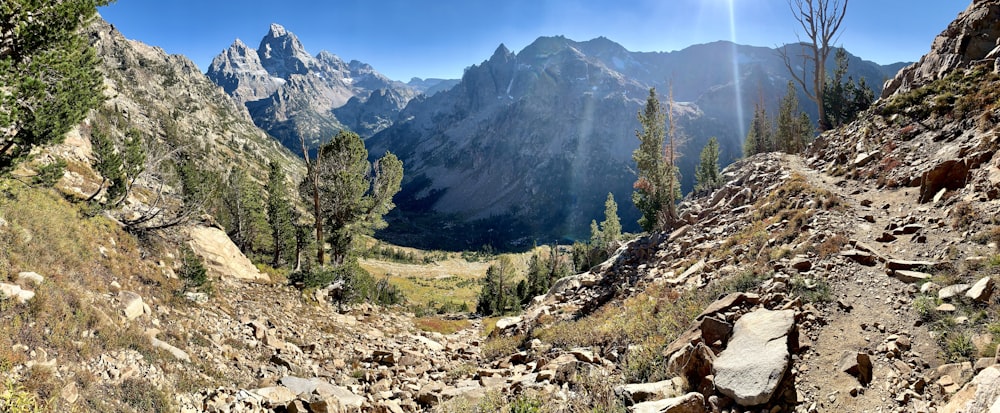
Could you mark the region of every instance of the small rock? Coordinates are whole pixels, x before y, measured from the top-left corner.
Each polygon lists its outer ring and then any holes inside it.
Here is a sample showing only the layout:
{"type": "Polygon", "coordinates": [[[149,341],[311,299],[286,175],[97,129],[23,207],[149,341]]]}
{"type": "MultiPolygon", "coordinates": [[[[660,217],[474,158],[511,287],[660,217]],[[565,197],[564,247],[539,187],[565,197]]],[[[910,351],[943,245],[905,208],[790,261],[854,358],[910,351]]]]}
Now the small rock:
{"type": "Polygon", "coordinates": [[[973,300],[977,302],[988,302],[992,295],[994,290],[994,280],[988,276],[979,280],[969,288],[965,295],[973,300]]]}
{"type": "Polygon", "coordinates": [[[970,285],[966,284],[957,284],[949,286],[943,288],[938,291],[938,298],[942,300],[947,300],[964,293],[970,289],[970,285]]]}
{"type": "Polygon", "coordinates": [[[133,320],[143,315],[144,313],[144,303],[141,296],[131,291],[121,291],[118,296],[123,308],[123,315],[129,320],[133,320]]]}
{"type": "Polygon", "coordinates": [[[919,283],[924,282],[928,280],[932,277],[930,274],[914,271],[904,270],[893,271],[893,277],[903,282],[908,283],[919,283]]]}
{"type": "Polygon", "coordinates": [[[856,377],[861,384],[866,386],[872,381],[873,366],[869,355],[865,352],[855,352],[845,351],[842,356],[839,366],[840,371],[856,377]]]}
{"type": "Polygon", "coordinates": [[[17,281],[20,283],[30,283],[36,286],[40,285],[44,282],[44,277],[37,273],[33,272],[20,272],[17,277],[17,281]]]}
{"type": "Polygon", "coordinates": [[[704,396],[699,393],[690,393],[683,396],[655,401],[640,403],[633,406],[631,411],[634,413],[706,413],[704,396]]]}

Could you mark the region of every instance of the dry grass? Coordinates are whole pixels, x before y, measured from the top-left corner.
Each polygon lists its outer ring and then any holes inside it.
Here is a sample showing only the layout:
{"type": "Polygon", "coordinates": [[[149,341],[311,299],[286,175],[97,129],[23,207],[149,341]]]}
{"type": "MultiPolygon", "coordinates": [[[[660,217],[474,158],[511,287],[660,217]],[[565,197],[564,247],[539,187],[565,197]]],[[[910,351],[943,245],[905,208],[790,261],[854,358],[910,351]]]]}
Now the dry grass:
{"type": "Polygon", "coordinates": [[[424,317],[413,320],[416,327],[423,331],[431,332],[435,332],[447,335],[452,334],[467,328],[472,324],[469,321],[464,319],[453,320],[436,317],[424,317]]]}
{"type": "MultiPolygon", "coordinates": [[[[426,256],[447,258],[424,264],[393,262],[389,260],[375,259],[359,259],[360,265],[377,279],[388,277],[389,281],[400,289],[411,307],[436,309],[444,305],[454,308],[465,304],[471,309],[475,309],[478,295],[481,288],[480,281],[484,277],[490,265],[494,264],[499,257],[490,260],[471,262],[463,259],[459,253],[428,252],[404,247],[398,247],[387,244],[381,244],[387,247],[400,249],[421,259],[426,256]]],[[[532,251],[518,254],[506,254],[514,264],[518,275],[526,272],[532,251]]],[[[548,247],[538,247],[544,250],[548,247]]]]}
{"type": "MultiPolygon", "coordinates": [[[[133,348],[154,361],[155,353],[137,325],[123,326],[116,322],[118,309],[108,307],[109,301],[102,295],[109,293],[111,281],[117,281],[127,289],[138,292],[148,302],[155,302],[169,296],[173,290],[173,280],[166,279],[154,265],[142,259],[142,248],[136,239],[102,216],[91,217],[86,214],[83,205],[69,203],[54,190],[30,188],[13,181],[0,181],[0,215],[6,223],[0,229],[0,274],[4,274],[0,281],[13,281],[19,271],[33,271],[43,275],[46,279],[40,286],[26,286],[37,294],[27,304],[16,304],[10,301],[0,302],[0,370],[0,374],[7,373],[13,366],[25,363],[27,357],[23,351],[11,350],[17,343],[31,350],[44,350],[50,357],[57,356],[60,364],[78,365],[87,360],[117,349],[133,348]]],[[[39,404],[57,403],[57,390],[66,384],[38,369],[32,369],[23,376],[24,389],[37,397],[39,404]]],[[[90,390],[83,388],[81,394],[86,396],[90,390]]]]}
{"type": "Polygon", "coordinates": [[[667,287],[651,285],[643,292],[617,305],[607,305],[590,315],[578,320],[557,323],[535,330],[534,337],[558,347],[566,348],[581,347],[597,347],[606,352],[614,351],[625,352],[624,375],[626,380],[632,382],[655,381],[667,378],[663,367],[661,350],[685,330],[694,318],[715,298],[703,293],[680,293],[667,287]],[[626,353],[631,346],[634,350],[626,353]]]}

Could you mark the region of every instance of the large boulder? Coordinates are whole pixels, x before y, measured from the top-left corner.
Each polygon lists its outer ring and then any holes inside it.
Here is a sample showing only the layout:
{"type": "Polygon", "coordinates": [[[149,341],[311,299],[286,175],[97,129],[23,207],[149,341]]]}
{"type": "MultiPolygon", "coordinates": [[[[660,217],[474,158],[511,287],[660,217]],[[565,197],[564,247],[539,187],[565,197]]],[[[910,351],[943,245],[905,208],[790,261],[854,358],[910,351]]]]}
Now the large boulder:
{"type": "Polygon", "coordinates": [[[938,411],[942,413],[975,412],[1000,412],[1000,368],[993,366],[983,370],[977,376],[950,399],[949,403],[938,411]]]}
{"type": "Polygon", "coordinates": [[[932,201],[941,189],[959,189],[965,187],[969,178],[970,165],[964,160],[949,160],[941,163],[923,174],[921,181],[919,202],[924,203],[932,201]]]}
{"type": "Polygon", "coordinates": [[[269,281],[269,277],[265,274],[261,273],[222,230],[214,227],[196,226],[188,228],[187,232],[190,238],[189,244],[193,251],[204,260],[208,275],[219,278],[232,278],[251,281],[269,281]]]}
{"type": "Polygon", "coordinates": [[[777,390],[790,365],[789,337],[795,331],[794,310],[775,311],[762,309],[744,315],[736,323],[728,347],[720,353],[713,366],[715,377],[715,384],[719,392],[733,399],[741,406],[754,406],[767,403],[777,390]]]}

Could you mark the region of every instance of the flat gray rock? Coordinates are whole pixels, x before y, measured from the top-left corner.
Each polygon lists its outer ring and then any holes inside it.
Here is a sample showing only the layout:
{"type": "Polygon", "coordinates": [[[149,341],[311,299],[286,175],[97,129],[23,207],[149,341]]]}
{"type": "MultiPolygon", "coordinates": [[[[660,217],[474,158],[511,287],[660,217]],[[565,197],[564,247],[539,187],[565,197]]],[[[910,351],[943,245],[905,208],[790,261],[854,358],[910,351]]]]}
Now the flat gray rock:
{"type": "Polygon", "coordinates": [[[632,406],[631,412],[636,413],[704,413],[707,411],[704,406],[704,396],[699,393],[689,393],[683,396],[641,403],[632,406]]]}
{"type": "Polygon", "coordinates": [[[716,359],[713,368],[715,375],[715,385],[719,392],[734,399],[740,406],[755,406],[768,402],[774,394],[788,369],[790,358],[788,346],[788,335],[795,326],[793,310],[774,311],[768,310],[758,310],[741,317],[735,324],[733,334],[728,346],[716,359]]]}

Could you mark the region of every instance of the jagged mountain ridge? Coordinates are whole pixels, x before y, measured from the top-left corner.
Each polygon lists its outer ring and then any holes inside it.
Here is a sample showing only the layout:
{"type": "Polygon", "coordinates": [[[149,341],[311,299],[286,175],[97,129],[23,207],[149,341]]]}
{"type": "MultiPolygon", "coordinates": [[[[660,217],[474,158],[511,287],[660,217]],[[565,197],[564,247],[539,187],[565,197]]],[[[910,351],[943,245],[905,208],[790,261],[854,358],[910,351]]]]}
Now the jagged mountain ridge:
{"type": "MultiPolygon", "coordinates": [[[[693,186],[693,170],[698,154],[711,135],[720,138],[723,165],[740,156],[743,132],[738,125],[749,123],[754,103],[762,99],[773,109],[787,88],[788,72],[775,49],[716,42],[669,53],[631,52],[605,37],[579,42],[558,36],[540,38],[515,55],[502,44],[490,59],[467,69],[460,83],[445,92],[416,98],[402,110],[396,123],[368,140],[373,157],[390,150],[402,158],[408,169],[398,206],[401,211],[383,235],[399,243],[419,242],[422,247],[477,248],[488,243],[497,246],[586,237],[590,219],[600,219],[607,191],[615,194],[626,229],[635,230],[638,214],[630,200],[634,177],[631,153],[638,143],[633,133],[639,126],[635,116],[653,86],[664,99],[671,84],[683,134],[689,137],[680,166],[686,192],[693,186]],[[430,242],[418,234],[427,234],[425,223],[443,238],[430,242]],[[740,71],[739,83],[733,80],[734,58],[740,71]]],[[[873,85],[894,74],[899,64],[885,67],[850,56],[850,76],[874,78],[873,85]]]]}
{"type": "Polygon", "coordinates": [[[191,60],[181,55],[169,55],[160,48],[127,39],[111,25],[103,20],[99,19],[86,30],[101,62],[99,68],[105,75],[105,94],[109,98],[91,119],[104,111],[104,116],[119,114],[128,124],[111,122],[112,134],[123,134],[127,128],[136,128],[148,139],[163,142],[170,146],[182,146],[185,151],[195,154],[221,172],[231,168],[247,170],[253,176],[266,177],[268,161],[277,161],[294,181],[304,175],[304,166],[300,159],[276,142],[254,125],[246,110],[223,93],[203,74],[191,60]]]}
{"type": "Polygon", "coordinates": [[[354,60],[347,62],[327,51],[322,51],[312,57],[298,38],[279,24],[272,24],[256,50],[252,49],[239,39],[215,58],[207,71],[207,76],[238,102],[246,106],[255,123],[293,151],[300,152],[300,135],[311,148],[331,138],[338,129],[347,128],[368,136],[388,126],[402,107],[418,93],[414,89],[401,82],[390,80],[368,64],[354,60]],[[349,105],[345,113],[337,114],[333,110],[349,105]]]}
{"type": "Polygon", "coordinates": [[[460,79],[451,79],[429,78],[425,79],[414,77],[406,84],[421,93],[430,96],[440,92],[445,91],[453,87],[459,83],[460,79]]]}

